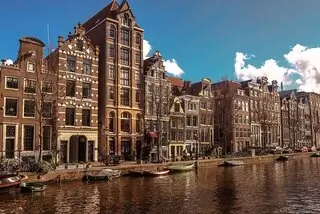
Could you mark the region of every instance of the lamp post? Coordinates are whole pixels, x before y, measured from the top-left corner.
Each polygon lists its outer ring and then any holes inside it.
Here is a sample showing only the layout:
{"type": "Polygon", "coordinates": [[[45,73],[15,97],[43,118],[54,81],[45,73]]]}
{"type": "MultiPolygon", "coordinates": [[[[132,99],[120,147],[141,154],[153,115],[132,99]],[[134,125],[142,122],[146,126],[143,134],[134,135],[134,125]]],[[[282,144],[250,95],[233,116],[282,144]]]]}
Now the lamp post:
{"type": "Polygon", "coordinates": [[[199,150],[198,141],[198,134],[196,133],[194,133],[194,138],[196,141],[196,163],[195,167],[197,168],[198,166],[198,148],[199,150]]]}

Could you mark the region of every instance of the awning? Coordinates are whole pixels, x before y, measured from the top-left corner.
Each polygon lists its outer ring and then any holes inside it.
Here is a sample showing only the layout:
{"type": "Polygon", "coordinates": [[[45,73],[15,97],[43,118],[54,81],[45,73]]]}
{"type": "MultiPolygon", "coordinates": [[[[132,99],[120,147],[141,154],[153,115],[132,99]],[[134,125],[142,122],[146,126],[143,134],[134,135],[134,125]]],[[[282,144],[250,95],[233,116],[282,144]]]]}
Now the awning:
{"type": "Polygon", "coordinates": [[[157,134],[154,132],[150,132],[149,131],[148,136],[152,138],[157,138],[157,134]]]}

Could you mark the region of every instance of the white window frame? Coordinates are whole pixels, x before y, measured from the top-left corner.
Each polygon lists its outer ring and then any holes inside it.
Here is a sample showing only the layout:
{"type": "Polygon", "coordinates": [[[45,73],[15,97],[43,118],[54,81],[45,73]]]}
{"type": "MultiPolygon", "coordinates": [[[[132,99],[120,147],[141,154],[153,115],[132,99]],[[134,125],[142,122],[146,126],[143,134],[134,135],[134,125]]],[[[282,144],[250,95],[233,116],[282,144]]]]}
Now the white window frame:
{"type": "Polygon", "coordinates": [[[35,150],[35,144],[36,138],[35,140],[36,136],[36,133],[35,135],[36,131],[36,126],[33,124],[23,124],[22,127],[22,137],[21,141],[22,143],[21,150],[27,152],[34,152],[35,150]],[[32,126],[34,127],[33,140],[33,151],[25,150],[24,149],[25,142],[24,141],[24,134],[25,126],[32,126]]]}
{"type": "Polygon", "coordinates": [[[3,116],[6,117],[13,118],[17,118],[19,114],[19,99],[16,97],[4,97],[4,109],[3,113],[4,111],[3,116]],[[6,103],[7,99],[16,99],[17,101],[17,112],[16,110],[17,114],[16,116],[12,116],[6,115],[6,103]]]}
{"type": "Polygon", "coordinates": [[[36,64],[31,62],[27,62],[27,72],[30,72],[35,73],[36,69],[36,64]],[[32,64],[34,69],[33,70],[29,70],[29,65],[31,65],[32,64]]]}
{"type": "Polygon", "coordinates": [[[5,89],[11,90],[15,90],[15,91],[19,90],[20,82],[20,81],[19,77],[13,76],[5,76],[5,89]],[[17,78],[18,80],[18,88],[8,88],[7,85],[7,78],[17,78]]]}
{"type": "Polygon", "coordinates": [[[23,106],[22,111],[23,109],[22,114],[22,118],[36,118],[36,106],[34,109],[34,117],[29,117],[24,115],[25,111],[24,113],[25,107],[25,101],[29,100],[32,101],[36,102],[36,100],[28,99],[23,99],[23,105],[22,103],[23,106]]]}
{"type": "Polygon", "coordinates": [[[41,92],[48,94],[52,94],[53,92],[53,83],[49,81],[41,81],[41,86],[40,84],[41,89],[41,92]],[[52,86],[52,92],[44,92],[42,89],[42,87],[44,83],[50,83],[52,86]]]}

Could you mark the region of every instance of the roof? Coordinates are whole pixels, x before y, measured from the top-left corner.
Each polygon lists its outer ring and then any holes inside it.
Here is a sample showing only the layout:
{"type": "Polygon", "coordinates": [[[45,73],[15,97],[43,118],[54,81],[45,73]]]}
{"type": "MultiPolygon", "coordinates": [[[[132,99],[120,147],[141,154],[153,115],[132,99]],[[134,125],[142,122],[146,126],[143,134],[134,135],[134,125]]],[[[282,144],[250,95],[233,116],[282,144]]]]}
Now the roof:
{"type": "Polygon", "coordinates": [[[168,80],[171,84],[173,86],[179,87],[183,87],[184,85],[184,80],[180,79],[182,78],[172,77],[168,76],[168,80]]]}
{"type": "Polygon", "coordinates": [[[197,82],[192,84],[191,85],[189,89],[189,94],[193,95],[197,95],[195,96],[199,95],[200,91],[201,93],[202,87],[202,83],[203,85],[202,80],[201,82],[197,82]]]}
{"type": "Polygon", "coordinates": [[[46,46],[44,45],[46,44],[39,39],[34,37],[24,37],[19,40],[21,41],[28,42],[34,44],[42,46],[46,46]]]}
{"type": "Polygon", "coordinates": [[[278,92],[280,96],[280,98],[288,97],[289,96],[293,93],[296,94],[297,93],[297,89],[294,89],[290,90],[282,91],[278,92]]]}

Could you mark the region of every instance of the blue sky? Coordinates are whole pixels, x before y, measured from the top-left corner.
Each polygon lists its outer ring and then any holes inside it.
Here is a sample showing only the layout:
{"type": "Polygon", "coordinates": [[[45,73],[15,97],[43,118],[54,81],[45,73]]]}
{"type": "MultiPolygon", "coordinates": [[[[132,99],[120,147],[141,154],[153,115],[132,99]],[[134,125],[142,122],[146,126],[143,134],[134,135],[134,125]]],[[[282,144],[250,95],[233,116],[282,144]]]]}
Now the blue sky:
{"type": "MultiPolygon", "coordinates": [[[[242,72],[247,72],[248,62],[258,70],[267,59],[275,59],[278,67],[283,66],[287,69],[294,67],[294,63],[284,59],[283,55],[290,52],[292,47],[298,44],[312,48],[320,47],[319,13],[320,1],[316,0],[303,1],[299,0],[271,0],[267,1],[247,0],[166,0],[157,1],[129,0],[133,12],[136,16],[138,24],[145,30],[145,39],[149,41],[154,50],[158,49],[166,59],[175,59],[184,72],[182,78],[195,81],[207,76],[214,81],[219,81],[223,76],[232,79],[236,79],[235,70],[235,57],[237,52],[243,53],[242,59],[248,58],[251,54],[255,56],[248,60],[243,60],[245,65],[241,67],[242,72]]],[[[0,44],[0,59],[7,58],[15,59],[18,46],[18,38],[25,36],[35,36],[47,43],[47,24],[50,24],[50,39],[52,46],[56,47],[58,35],[66,36],[73,28],[78,21],[83,22],[107,5],[111,0],[70,0],[66,1],[36,0],[27,1],[15,0],[5,0],[0,3],[2,9],[0,15],[2,30],[0,44]]],[[[302,83],[307,84],[299,72],[293,75],[295,79],[300,78],[302,83]]],[[[285,81],[283,76],[278,81],[285,81]]],[[[282,75],[289,75],[289,72],[282,75]]]]}

